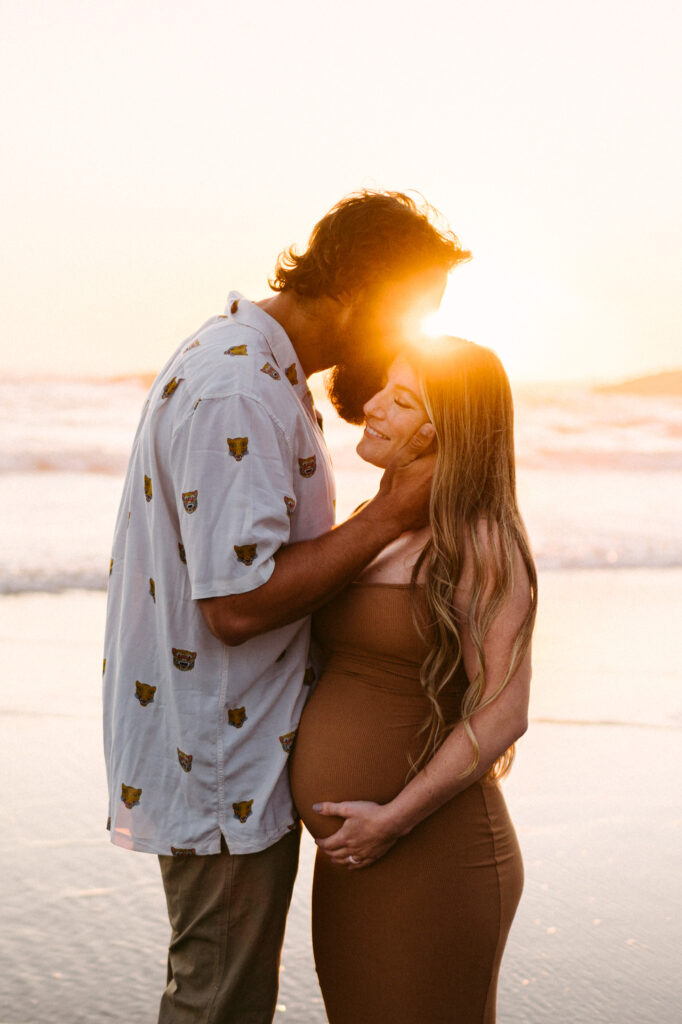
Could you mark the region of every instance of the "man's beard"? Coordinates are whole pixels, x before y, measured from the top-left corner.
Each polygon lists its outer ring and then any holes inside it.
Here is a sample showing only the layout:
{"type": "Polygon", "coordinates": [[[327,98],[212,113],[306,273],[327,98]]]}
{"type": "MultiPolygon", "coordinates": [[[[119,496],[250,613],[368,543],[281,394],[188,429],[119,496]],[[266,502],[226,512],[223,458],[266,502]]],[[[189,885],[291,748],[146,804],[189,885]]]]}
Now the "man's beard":
{"type": "Polygon", "coordinates": [[[332,367],[328,372],[325,382],[327,394],[340,417],[350,423],[359,424],[364,422],[363,405],[384,386],[388,360],[377,360],[364,362],[341,363],[332,367]]]}

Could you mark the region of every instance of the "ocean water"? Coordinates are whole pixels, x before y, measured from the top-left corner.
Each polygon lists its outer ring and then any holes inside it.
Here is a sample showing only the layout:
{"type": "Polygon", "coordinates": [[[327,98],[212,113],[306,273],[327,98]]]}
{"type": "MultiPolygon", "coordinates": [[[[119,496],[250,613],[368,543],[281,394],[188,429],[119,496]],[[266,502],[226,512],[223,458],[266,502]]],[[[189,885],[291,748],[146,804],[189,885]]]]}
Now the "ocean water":
{"type": "MultiPolygon", "coordinates": [[[[533,386],[515,389],[519,499],[540,568],[682,566],[682,402],[681,398],[604,393],[586,386],[533,386]]],[[[137,378],[109,380],[64,380],[31,378],[0,381],[0,472],[5,500],[0,545],[0,593],[105,588],[111,536],[131,442],[146,393],[145,382],[137,378]]],[[[314,385],[336,471],[338,491],[337,518],[342,519],[376,489],[380,473],[362,462],[354,452],[361,431],[335,417],[318,379],[314,385]]]]}

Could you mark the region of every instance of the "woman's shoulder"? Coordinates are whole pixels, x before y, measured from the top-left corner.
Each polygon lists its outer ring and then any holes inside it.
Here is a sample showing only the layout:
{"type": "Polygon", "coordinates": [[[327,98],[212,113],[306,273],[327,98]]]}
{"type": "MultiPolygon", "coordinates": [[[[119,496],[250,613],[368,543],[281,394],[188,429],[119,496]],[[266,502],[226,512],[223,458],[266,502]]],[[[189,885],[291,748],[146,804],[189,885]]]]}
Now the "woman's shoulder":
{"type": "Polygon", "coordinates": [[[474,561],[476,554],[484,561],[495,560],[507,560],[519,565],[523,564],[523,557],[517,536],[504,529],[496,520],[481,517],[467,536],[465,532],[462,556],[465,564],[474,561]]]}
{"type": "Polygon", "coordinates": [[[482,517],[465,540],[462,555],[462,566],[457,588],[457,604],[468,609],[475,590],[482,585],[484,596],[495,589],[500,572],[508,572],[512,582],[507,598],[526,604],[531,594],[531,584],[524,556],[518,539],[501,528],[499,523],[482,517]]]}

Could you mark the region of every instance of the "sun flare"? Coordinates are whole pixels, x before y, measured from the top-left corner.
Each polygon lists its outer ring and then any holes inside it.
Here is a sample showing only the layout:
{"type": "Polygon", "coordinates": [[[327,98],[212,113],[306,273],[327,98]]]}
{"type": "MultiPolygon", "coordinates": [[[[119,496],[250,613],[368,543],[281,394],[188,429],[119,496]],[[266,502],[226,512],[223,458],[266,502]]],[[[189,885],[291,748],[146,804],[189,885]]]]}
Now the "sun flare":
{"type": "Polygon", "coordinates": [[[431,313],[426,315],[421,322],[421,331],[429,339],[435,340],[444,335],[452,335],[452,322],[447,312],[441,308],[431,313]]]}
{"type": "Polygon", "coordinates": [[[522,290],[514,286],[509,274],[494,273],[494,267],[481,265],[486,261],[481,260],[479,266],[469,265],[458,269],[452,274],[439,309],[422,319],[422,341],[431,347],[438,345],[438,339],[446,336],[462,338],[491,348],[499,355],[510,375],[518,377],[532,376],[532,357],[523,327],[523,309],[520,302],[522,290]]]}

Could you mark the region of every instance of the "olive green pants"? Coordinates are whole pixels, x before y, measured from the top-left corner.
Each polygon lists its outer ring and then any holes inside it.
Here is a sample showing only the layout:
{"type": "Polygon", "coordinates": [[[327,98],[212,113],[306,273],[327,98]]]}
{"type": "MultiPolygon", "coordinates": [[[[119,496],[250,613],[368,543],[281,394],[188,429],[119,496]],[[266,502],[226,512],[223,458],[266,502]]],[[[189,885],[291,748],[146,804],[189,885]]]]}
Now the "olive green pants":
{"type": "Polygon", "coordinates": [[[158,1024],[270,1024],[275,1013],[280,960],[285,924],[298,864],[300,826],[265,851],[243,855],[230,855],[224,843],[221,854],[183,857],[159,856],[172,933],[169,947],[167,985],[161,999],[158,1024]]]}

